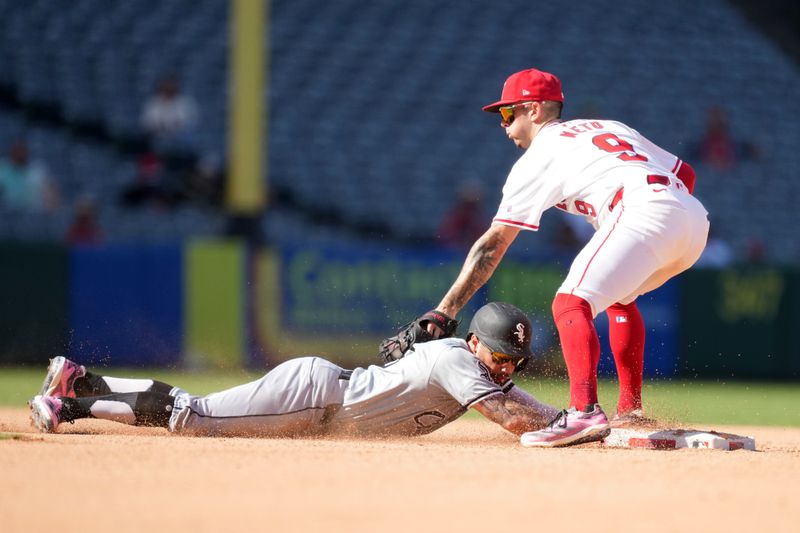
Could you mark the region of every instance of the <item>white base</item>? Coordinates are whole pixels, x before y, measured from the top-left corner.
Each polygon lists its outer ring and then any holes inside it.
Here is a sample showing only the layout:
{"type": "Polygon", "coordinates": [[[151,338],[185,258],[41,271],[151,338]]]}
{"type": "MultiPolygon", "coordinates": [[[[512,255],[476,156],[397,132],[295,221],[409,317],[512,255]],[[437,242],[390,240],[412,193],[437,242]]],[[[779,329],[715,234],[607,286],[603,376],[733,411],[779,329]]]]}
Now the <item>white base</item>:
{"type": "Polygon", "coordinates": [[[663,449],[692,448],[697,449],[719,449],[728,451],[742,449],[755,451],[755,438],[711,431],[688,429],[663,429],[659,430],[649,429],[612,428],[611,433],[603,442],[605,446],[630,448],[663,449]]]}

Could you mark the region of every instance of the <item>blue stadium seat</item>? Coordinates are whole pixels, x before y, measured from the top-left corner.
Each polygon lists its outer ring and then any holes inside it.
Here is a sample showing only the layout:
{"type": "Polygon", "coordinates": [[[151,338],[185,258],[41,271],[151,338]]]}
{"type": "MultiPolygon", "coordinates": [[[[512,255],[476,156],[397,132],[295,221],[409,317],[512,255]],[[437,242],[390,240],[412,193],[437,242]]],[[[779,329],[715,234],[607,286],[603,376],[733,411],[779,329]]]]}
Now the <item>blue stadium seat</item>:
{"type": "MultiPolygon", "coordinates": [[[[784,96],[799,92],[798,67],[724,0],[632,4],[616,11],[591,2],[571,7],[567,18],[558,4],[530,0],[482,1],[372,0],[273,0],[271,8],[268,147],[269,176],[273,187],[291,195],[302,205],[333,209],[347,220],[383,219],[401,235],[431,236],[461,181],[482,180],[489,212],[499,200],[501,185],[517,154],[500,132],[495,117],[482,114],[479,107],[498,96],[501,83],[510,72],[534,65],[560,75],[567,95],[565,119],[587,113],[625,121],[681,157],[702,133],[706,108],[716,104],[727,105],[735,135],[762,145],[767,155],[724,175],[698,165],[698,191],[718,225],[732,228],[729,237],[739,247],[756,235],[776,235],[775,258],[788,261],[800,259],[800,244],[780,215],[752,214],[754,224],[741,227],[737,206],[763,207],[756,191],[781,191],[774,203],[785,206],[797,188],[793,172],[800,160],[796,147],[800,126],[784,117],[800,116],[800,101],[784,96]],[[411,208],[398,202],[398,213],[376,207],[406,191],[418,200],[411,208]],[[645,32],[639,24],[650,20],[645,32]]],[[[59,110],[67,121],[98,121],[111,136],[132,137],[142,133],[138,114],[157,80],[165,71],[176,71],[188,93],[198,101],[201,117],[199,150],[226,157],[228,4],[217,0],[143,0],[109,3],[102,0],[75,0],[66,7],[55,0],[0,1],[0,90],[11,90],[24,105],[59,110]]],[[[0,151],[21,133],[31,130],[35,152],[56,169],[70,198],[82,192],[114,197],[133,157],[109,148],[88,147],[62,128],[39,129],[19,112],[0,106],[0,151]]],[[[153,223],[144,216],[128,220],[120,213],[120,237],[148,236],[131,225],[153,223]]],[[[289,224],[301,227],[306,217],[299,216],[289,224]]]]}

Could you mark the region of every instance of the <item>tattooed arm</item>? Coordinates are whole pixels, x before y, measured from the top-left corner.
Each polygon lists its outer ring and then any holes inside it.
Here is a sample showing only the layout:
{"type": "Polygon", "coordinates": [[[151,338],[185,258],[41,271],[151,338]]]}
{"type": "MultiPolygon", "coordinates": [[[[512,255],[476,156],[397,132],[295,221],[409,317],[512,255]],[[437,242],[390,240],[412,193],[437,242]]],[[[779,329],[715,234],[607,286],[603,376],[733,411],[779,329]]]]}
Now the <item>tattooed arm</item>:
{"type": "Polygon", "coordinates": [[[455,317],[478,289],[487,282],[501,261],[507,250],[518,234],[521,229],[496,223],[490,227],[475,243],[470,250],[459,275],[436,309],[451,317],[455,317]]]}
{"type": "Polygon", "coordinates": [[[556,408],[540,402],[518,387],[514,386],[508,393],[493,395],[473,405],[475,409],[489,419],[497,423],[507,430],[517,435],[530,431],[534,431],[542,428],[550,422],[559,412],[556,408]]]}

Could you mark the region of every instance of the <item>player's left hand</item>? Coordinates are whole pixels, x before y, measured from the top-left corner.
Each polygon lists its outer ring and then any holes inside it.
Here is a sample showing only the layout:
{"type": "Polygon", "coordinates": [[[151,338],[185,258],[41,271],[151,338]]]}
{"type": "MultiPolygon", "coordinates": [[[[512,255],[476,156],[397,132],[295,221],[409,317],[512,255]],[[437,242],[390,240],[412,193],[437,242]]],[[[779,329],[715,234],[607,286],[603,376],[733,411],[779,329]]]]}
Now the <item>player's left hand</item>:
{"type": "Polygon", "coordinates": [[[395,336],[384,339],[380,344],[378,354],[385,364],[402,358],[408,350],[412,348],[415,343],[427,342],[439,338],[447,338],[455,335],[458,325],[458,321],[435,309],[424,314],[417,319],[402,327],[395,336]]]}

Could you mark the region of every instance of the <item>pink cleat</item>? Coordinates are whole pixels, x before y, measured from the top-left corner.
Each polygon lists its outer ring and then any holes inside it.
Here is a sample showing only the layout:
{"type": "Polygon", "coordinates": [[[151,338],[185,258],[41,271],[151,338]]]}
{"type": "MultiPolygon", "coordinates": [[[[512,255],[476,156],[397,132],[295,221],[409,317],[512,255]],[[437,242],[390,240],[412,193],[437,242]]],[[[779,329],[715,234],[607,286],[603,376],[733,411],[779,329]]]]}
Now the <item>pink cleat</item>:
{"type": "Polygon", "coordinates": [[[59,417],[63,404],[60,398],[38,395],[28,402],[31,410],[31,421],[33,426],[43,433],[51,433],[55,432],[60,422],[59,417]]]}
{"type": "Polygon", "coordinates": [[[582,412],[572,407],[567,410],[562,410],[546,428],[538,431],[524,433],[520,439],[521,445],[527,447],[554,447],[581,444],[601,440],[610,435],[610,428],[608,419],[598,404],[593,404],[589,412],[582,412]]]}
{"type": "Polygon", "coordinates": [[[48,371],[39,394],[43,396],[69,397],[74,398],[75,394],[73,386],[76,379],[85,376],[86,370],[84,366],[76,364],[62,356],[58,356],[50,360],[48,371]]]}

